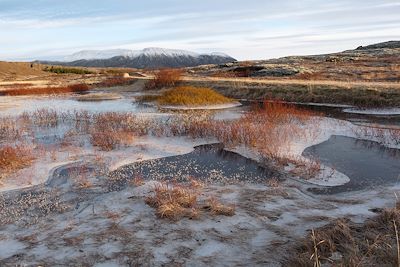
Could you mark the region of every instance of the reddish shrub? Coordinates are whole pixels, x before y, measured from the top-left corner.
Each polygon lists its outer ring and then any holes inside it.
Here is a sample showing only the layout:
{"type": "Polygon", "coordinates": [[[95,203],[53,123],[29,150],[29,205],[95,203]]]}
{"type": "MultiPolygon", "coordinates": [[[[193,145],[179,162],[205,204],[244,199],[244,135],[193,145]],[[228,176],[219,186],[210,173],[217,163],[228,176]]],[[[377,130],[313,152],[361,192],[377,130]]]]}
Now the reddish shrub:
{"type": "Polygon", "coordinates": [[[63,87],[39,87],[25,88],[27,87],[11,89],[4,90],[0,92],[1,94],[11,96],[32,95],[39,95],[54,94],[73,93],[86,91],[90,89],[88,85],[84,84],[74,84],[76,85],[71,85],[63,87]]]}
{"type": "Polygon", "coordinates": [[[155,76],[153,80],[149,81],[146,85],[146,89],[156,89],[166,87],[171,87],[175,86],[181,81],[182,77],[183,71],[179,69],[162,69],[155,73],[155,76]]]}
{"type": "Polygon", "coordinates": [[[118,86],[129,85],[135,82],[137,80],[133,79],[129,79],[121,77],[111,77],[113,78],[108,78],[105,80],[101,82],[97,83],[92,86],[97,87],[113,87],[118,86]]]}
{"type": "Polygon", "coordinates": [[[19,146],[14,146],[8,145],[0,148],[0,179],[7,175],[7,174],[12,172],[23,168],[31,164],[34,158],[31,150],[21,145],[19,146]]]}

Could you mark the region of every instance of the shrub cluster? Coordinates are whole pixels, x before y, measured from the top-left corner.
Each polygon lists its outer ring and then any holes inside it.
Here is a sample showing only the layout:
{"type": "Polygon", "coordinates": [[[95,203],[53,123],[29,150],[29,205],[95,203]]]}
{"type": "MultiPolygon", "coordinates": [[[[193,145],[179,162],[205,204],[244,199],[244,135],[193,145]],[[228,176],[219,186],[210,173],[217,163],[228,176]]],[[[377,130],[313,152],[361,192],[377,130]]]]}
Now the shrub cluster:
{"type": "Polygon", "coordinates": [[[158,89],[166,87],[172,87],[177,85],[182,79],[183,71],[178,69],[164,69],[160,70],[154,74],[154,79],[153,79],[146,83],[146,89],[158,89]]]}
{"type": "Polygon", "coordinates": [[[66,74],[70,73],[75,74],[93,74],[95,73],[86,69],[76,68],[56,67],[52,66],[50,67],[46,66],[43,70],[45,71],[54,73],[59,74],[66,74]]]}

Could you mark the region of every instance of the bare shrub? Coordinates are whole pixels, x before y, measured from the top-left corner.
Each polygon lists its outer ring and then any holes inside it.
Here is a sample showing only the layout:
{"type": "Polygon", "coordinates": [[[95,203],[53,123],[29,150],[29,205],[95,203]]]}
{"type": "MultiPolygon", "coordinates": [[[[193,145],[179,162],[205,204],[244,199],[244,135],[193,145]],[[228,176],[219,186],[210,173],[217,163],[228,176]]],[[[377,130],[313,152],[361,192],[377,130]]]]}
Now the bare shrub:
{"type": "Polygon", "coordinates": [[[0,148],[0,179],[6,177],[7,175],[30,165],[34,159],[33,151],[27,146],[21,145],[8,145],[0,148]]]}
{"type": "Polygon", "coordinates": [[[47,109],[43,108],[45,109],[39,109],[30,114],[26,113],[22,115],[30,119],[35,126],[48,127],[56,127],[58,124],[58,114],[56,110],[51,109],[47,109]]]}
{"type": "Polygon", "coordinates": [[[3,117],[1,118],[0,119],[0,142],[5,141],[13,141],[20,138],[21,136],[21,132],[19,128],[16,120],[10,117],[3,117]]]}
{"type": "Polygon", "coordinates": [[[135,80],[137,79],[129,79],[121,77],[110,77],[100,82],[93,85],[95,87],[114,87],[119,86],[130,85],[137,81],[135,80]]]}
{"type": "Polygon", "coordinates": [[[157,89],[165,87],[171,87],[175,86],[181,81],[182,77],[183,71],[178,69],[162,69],[160,70],[154,74],[154,79],[149,81],[146,85],[146,89],[157,89]]]}
{"type": "Polygon", "coordinates": [[[129,132],[119,131],[111,131],[105,130],[107,131],[99,130],[94,130],[90,132],[90,140],[93,146],[96,146],[105,151],[110,151],[120,146],[124,145],[128,145],[132,143],[134,138],[133,134],[129,132]]]}

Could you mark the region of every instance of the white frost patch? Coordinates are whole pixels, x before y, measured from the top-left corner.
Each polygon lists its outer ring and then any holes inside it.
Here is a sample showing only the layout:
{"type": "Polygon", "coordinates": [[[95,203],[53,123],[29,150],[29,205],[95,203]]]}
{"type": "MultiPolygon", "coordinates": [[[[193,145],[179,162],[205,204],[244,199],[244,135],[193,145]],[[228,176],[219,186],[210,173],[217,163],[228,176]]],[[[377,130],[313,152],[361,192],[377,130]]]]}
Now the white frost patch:
{"type": "Polygon", "coordinates": [[[210,139],[198,139],[194,140],[189,138],[181,137],[137,137],[130,146],[117,149],[110,151],[101,151],[95,148],[89,149],[85,149],[61,151],[56,151],[56,160],[54,161],[46,156],[37,159],[31,166],[21,170],[10,176],[2,180],[0,184],[0,192],[30,187],[36,185],[46,182],[54,170],[62,166],[73,163],[87,160],[91,161],[95,158],[104,159],[109,170],[112,171],[129,164],[142,161],[186,154],[192,152],[195,146],[207,144],[216,143],[218,140],[210,139]]]}
{"type": "Polygon", "coordinates": [[[400,115],[400,108],[392,108],[374,109],[364,109],[350,108],[346,108],[348,109],[344,109],[343,112],[356,114],[373,115],[400,115]]]}
{"type": "Polygon", "coordinates": [[[121,266],[118,262],[114,261],[105,261],[107,262],[99,263],[95,264],[94,267],[119,267],[121,266]]]}
{"type": "Polygon", "coordinates": [[[238,154],[242,156],[256,161],[260,161],[260,154],[253,149],[251,149],[243,145],[241,145],[236,147],[230,148],[228,147],[224,148],[225,150],[233,152],[238,154]]]}
{"type": "Polygon", "coordinates": [[[27,168],[23,169],[1,181],[0,186],[0,192],[8,191],[13,190],[25,188],[40,184],[45,182],[50,176],[54,170],[62,166],[77,162],[79,161],[50,162],[46,160],[44,161],[37,161],[31,166],[27,168]]]}
{"type": "Polygon", "coordinates": [[[318,185],[325,186],[337,186],[345,184],[349,182],[350,178],[344,174],[334,169],[324,165],[321,165],[321,168],[319,172],[316,177],[307,180],[307,182],[318,185]]]}
{"type": "Polygon", "coordinates": [[[26,248],[26,246],[22,243],[15,240],[5,239],[7,240],[1,240],[0,238],[0,259],[4,259],[12,256],[16,254],[21,253],[22,250],[26,248]]]}
{"type": "Polygon", "coordinates": [[[207,144],[216,143],[216,140],[206,140],[198,139],[194,140],[189,138],[179,137],[164,138],[158,137],[144,137],[139,139],[130,147],[120,150],[107,152],[105,155],[111,159],[110,171],[115,170],[121,167],[135,162],[148,160],[180,155],[187,154],[193,151],[195,146],[207,144]]]}
{"type": "Polygon", "coordinates": [[[182,110],[212,110],[225,109],[237,107],[241,106],[243,104],[236,102],[232,103],[215,105],[211,105],[193,106],[183,106],[165,105],[159,107],[163,109],[182,110]]]}

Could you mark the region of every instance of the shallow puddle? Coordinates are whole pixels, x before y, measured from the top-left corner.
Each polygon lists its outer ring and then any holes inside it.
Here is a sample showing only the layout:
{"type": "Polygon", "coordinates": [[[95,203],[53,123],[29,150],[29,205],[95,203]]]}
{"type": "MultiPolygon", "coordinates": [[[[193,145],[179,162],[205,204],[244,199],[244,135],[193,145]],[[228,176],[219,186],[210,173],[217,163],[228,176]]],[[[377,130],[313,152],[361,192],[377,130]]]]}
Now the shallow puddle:
{"type": "Polygon", "coordinates": [[[333,194],[342,192],[366,189],[378,186],[394,184],[400,181],[400,150],[388,148],[376,142],[341,136],[332,136],[329,140],[320,144],[307,148],[303,153],[304,156],[309,156],[315,158],[319,158],[323,164],[332,167],[348,176],[351,180],[347,184],[340,186],[328,188],[315,188],[311,189],[312,192],[319,193],[333,194]]]}

